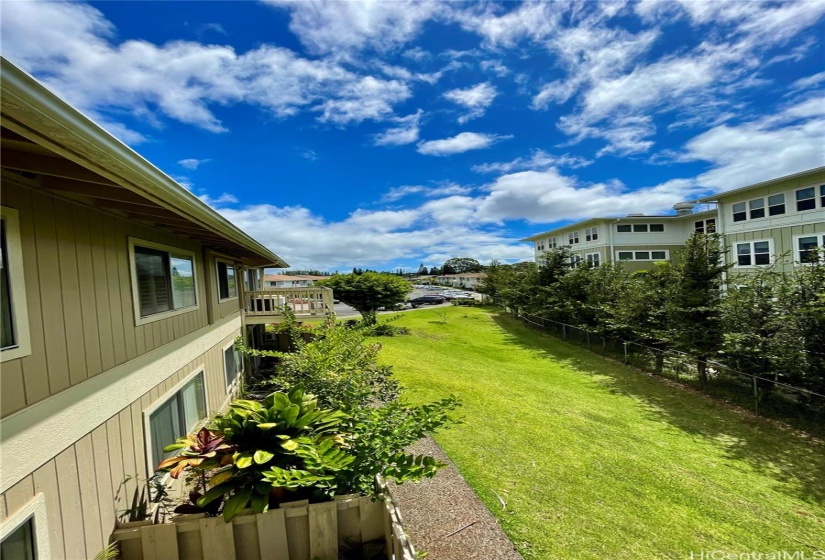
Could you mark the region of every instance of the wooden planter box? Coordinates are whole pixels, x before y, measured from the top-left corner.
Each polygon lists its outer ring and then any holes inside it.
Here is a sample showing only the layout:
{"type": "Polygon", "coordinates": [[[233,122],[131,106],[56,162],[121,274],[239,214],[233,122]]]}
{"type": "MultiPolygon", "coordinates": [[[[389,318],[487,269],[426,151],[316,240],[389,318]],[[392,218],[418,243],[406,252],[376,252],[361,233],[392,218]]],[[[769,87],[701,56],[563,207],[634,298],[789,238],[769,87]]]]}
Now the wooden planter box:
{"type": "Polygon", "coordinates": [[[362,496],[342,496],[331,502],[312,504],[303,501],[288,503],[262,514],[251,513],[240,515],[227,524],[221,517],[207,517],[203,514],[178,516],[173,522],[153,525],[146,522],[124,524],[113,533],[113,540],[120,542],[121,560],[338,560],[339,548],[383,539],[386,558],[393,560],[415,560],[415,551],[403,531],[400,513],[386,486],[382,484],[384,499],[378,502],[362,496]]]}

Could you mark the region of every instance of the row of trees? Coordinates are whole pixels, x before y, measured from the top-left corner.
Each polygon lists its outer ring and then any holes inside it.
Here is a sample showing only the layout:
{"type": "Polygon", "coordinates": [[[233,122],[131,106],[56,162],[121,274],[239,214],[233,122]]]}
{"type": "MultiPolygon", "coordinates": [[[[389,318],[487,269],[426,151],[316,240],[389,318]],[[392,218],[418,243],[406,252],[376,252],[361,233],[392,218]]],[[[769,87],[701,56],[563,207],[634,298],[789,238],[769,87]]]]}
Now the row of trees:
{"type": "Polygon", "coordinates": [[[428,268],[421,262],[417,273],[419,276],[432,275],[436,275],[459,274],[481,272],[486,268],[475,259],[464,257],[448,259],[441,267],[435,266],[428,268]]]}
{"type": "Polygon", "coordinates": [[[798,268],[792,273],[784,274],[769,268],[750,274],[727,277],[727,292],[723,294],[722,283],[726,267],[722,265],[720,238],[715,235],[694,234],[687,242],[676,260],[654,264],[652,270],[632,273],[617,265],[608,264],[593,268],[586,266],[571,267],[570,252],[565,248],[548,252],[539,263],[491,264],[481,289],[510,307],[549,319],[583,327],[606,336],[642,344],[657,349],[675,349],[697,357],[697,371],[702,383],[707,381],[706,361],[717,360],[735,369],[825,393],[825,267],[822,260],[798,268]]]}

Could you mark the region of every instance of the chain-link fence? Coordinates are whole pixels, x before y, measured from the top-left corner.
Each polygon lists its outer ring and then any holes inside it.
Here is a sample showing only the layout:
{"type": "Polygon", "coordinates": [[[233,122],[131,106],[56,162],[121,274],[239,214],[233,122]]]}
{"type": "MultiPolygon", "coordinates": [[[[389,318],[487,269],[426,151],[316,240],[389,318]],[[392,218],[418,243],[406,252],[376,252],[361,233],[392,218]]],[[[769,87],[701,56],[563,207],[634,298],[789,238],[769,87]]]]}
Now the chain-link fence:
{"type": "Polygon", "coordinates": [[[710,361],[703,362],[688,354],[663,347],[657,347],[626,341],[590,330],[521,312],[502,306],[505,310],[532,327],[601,355],[623,362],[631,367],[687,385],[736,405],[749,408],[758,414],[785,420],[801,428],[819,433],[825,433],[825,395],[803,388],[794,386],[766,376],[737,371],[721,363],[710,361]],[[701,380],[700,365],[705,369],[706,381],[701,380]]]}

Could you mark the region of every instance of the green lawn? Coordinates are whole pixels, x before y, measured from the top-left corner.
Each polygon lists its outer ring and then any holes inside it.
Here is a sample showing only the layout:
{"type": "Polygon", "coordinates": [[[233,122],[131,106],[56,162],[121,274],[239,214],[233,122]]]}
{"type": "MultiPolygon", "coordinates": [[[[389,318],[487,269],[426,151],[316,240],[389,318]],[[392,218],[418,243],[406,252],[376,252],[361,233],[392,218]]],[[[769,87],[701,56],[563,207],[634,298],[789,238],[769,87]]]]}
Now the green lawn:
{"type": "Polygon", "coordinates": [[[527,328],[508,316],[479,308],[448,308],[408,312],[395,325],[411,327],[412,335],[378,339],[384,345],[380,359],[392,365],[412,401],[434,400],[452,393],[462,398],[463,423],[435,437],[500,523],[526,559],[690,558],[690,552],[722,550],[729,553],[803,551],[812,559],[814,550],[825,549],[825,444],[643,374],[527,328]],[[504,510],[496,494],[507,503],[504,510]]]}

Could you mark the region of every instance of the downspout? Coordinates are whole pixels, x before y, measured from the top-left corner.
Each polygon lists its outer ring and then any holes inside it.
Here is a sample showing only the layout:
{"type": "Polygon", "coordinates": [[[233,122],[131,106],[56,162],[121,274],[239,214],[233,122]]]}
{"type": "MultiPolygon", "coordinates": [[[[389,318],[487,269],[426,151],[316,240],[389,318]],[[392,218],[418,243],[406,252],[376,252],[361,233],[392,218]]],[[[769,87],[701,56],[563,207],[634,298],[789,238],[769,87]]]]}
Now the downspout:
{"type": "Polygon", "coordinates": [[[608,262],[615,265],[614,256],[613,228],[613,224],[614,224],[622,220],[622,218],[619,218],[608,224],[609,249],[608,262]]]}
{"type": "Polygon", "coordinates": [[[727,293],[727,285],[728,281],[727,277],[728,251],[727,242],[725,232],[725,225],[723,213],[721,211],[721,206],[718,201],[715,201],[717,214],[716,217],[716,233],[720,235],[720,239],[724,249],[721,253],[722,257],[723,270],[722,275],[722,290],[723,294],[727,293]]]}

